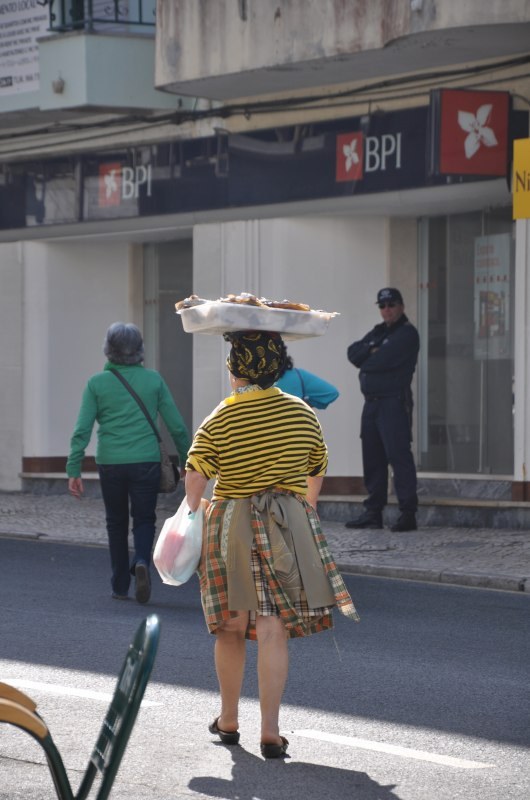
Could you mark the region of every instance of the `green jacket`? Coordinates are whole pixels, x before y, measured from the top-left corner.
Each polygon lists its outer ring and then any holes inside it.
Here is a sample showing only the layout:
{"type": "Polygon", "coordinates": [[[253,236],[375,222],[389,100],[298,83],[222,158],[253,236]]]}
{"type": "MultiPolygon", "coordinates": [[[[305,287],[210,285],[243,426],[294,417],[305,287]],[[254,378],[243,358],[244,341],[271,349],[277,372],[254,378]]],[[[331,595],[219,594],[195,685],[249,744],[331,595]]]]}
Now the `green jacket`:
{"type": "Polygon", "coordinates": [[[141,398],[155,424],[160,414],[176,446],[181,465],[185,464],[190,442],[189,434],[180,413],[164,380],[158,372],[144,368],[142,364],[130,365],[118,365],[107,362],[103,371],[95,374],[88,381],[82,396],[81,406],[70,445],[70,453],[66,467],[67,477],[79,477],[81,473],[81,464],[92,434],[94,423],[98,422],[96,464],[116,464],[160,461],[159,443],[143,412],[136,401],[116,377],[109,370],[113,368],[120,372],[141,398]]]}

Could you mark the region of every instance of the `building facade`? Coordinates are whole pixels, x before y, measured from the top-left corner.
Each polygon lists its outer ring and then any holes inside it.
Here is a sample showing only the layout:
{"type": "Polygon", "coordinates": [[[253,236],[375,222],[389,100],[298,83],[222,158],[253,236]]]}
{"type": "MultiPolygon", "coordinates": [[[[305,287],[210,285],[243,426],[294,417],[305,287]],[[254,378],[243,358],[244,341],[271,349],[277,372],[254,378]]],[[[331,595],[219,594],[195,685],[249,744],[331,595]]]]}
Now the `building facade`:
{"type": "Polygon", "coordinates": [[[160,0],[135,18],[104,20],[95,1],[36,38],[38,65],[22,91],[23,64],[0,87],[0,202],[0,324],[5,332],[3,412],[0,428],[0,489],[10,490],[64,476],[64,463],[82,389],[88,375],[101,367],[103,332],[116,319],[135,321],[145,332],[148,365],[161,369],[191,430],[228,390],[225,366],[226,346],[221,337],[184,334],[173,304],[192,292],[211,299],[243,291],[278,299],[287,298],[338,313],[325,336],[289,344],[295,362],[334,383],[342,393],[332,408],[319,413],[331,454],[325,492],[336,497],[363,493],[359,432],[362,403],[356,373],[346,360],[346,347],[379,321],[374,297],[381,286],[397,285],[405,296],[406,312],[419,329],[422,343],[415,388],[415,453],[421,479],[439,492],[528,500],[530,357],[527,332],[530,259],[528,221],[512,219],[512,141],[528,138],[530,3],[422,2],[321,2],[317,0],[160,0]],[[148,52],[153,56],[150,79],[145,77],[148,52]]]}

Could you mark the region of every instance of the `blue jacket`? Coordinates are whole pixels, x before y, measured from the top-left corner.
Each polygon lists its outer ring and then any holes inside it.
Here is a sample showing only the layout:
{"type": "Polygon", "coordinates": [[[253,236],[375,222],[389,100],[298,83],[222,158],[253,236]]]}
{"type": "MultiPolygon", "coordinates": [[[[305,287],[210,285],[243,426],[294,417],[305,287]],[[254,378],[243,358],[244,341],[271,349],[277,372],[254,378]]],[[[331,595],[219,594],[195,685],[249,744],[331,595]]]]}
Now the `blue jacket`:
{"type": "Polygon", "coordinates": [[[384,322],[377,325],[360,340],[355,342],[348,348],[347,355],[350,362],[360,369],[359,376],[361,391],[366,396],[399,396],[408,397],[412,394],[410,387],[415,369],[419,350],[419,336],[416,328],[411,324],[405,314],[393,326],[387,326],[384,322]]]}
{"type": "Polygon", "coordinates": [[[305,370],[293,367],[285,372],[275,385],[284,392],[304,399],[309,406],[319,409],[323,409],[338,398],[339,392],[334,386],[321,378],[305,370]]]}

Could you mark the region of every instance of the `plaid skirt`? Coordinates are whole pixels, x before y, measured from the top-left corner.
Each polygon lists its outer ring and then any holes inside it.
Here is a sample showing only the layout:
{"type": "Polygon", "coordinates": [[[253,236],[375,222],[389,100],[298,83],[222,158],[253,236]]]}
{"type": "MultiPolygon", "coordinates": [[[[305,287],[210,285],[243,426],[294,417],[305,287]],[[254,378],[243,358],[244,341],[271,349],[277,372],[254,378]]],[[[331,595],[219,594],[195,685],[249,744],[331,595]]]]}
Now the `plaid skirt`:
{"type": "Polygon", "coordinates": [[[215,634],[218,627],[241,611],[250,611],[246,638],[256,640],[256,614],[277,616],[281,618],[290,637],[306,636],[333,628],[332,608],[336,607],[346,616],[355,621],[360,621],[355,607],[331,555],[316,512],[303,496],[295,495],[304,506],[310,523],[312,534],[335,599],[335,606],[309,609],[303,589],[298,601],[292,603],[282,588],[281,583],[274,571],[271,549],[266,530],[260,515],[256,513],[252,523],[255,534],[250,556],[252,571],[257,597],[257,610],[242,609],[228,609],[227,569],[223,555],[226,551],[226,538],[229,534],[231,511],[236,500],[226,499],[213,501],[206,514],[206,543],[204,560],[198,569],[202,604],[206,623],[210,633],[215,634]]]}

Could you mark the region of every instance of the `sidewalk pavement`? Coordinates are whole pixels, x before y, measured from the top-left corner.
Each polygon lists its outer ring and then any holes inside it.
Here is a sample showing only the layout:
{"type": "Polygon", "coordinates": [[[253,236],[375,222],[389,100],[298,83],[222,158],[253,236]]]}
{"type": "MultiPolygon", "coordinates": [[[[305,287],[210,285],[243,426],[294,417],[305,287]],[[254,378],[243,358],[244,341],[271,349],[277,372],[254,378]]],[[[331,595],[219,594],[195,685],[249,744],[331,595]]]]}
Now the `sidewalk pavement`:
{"type": "MultiPolygon", "coordinates": [[[[388,530],[349,530],[340,522],[323,520],[322,524],[332,553],[340,570],[345,573],[451,584],[530,593],[530,532],[524,530],[428,527],[414,532],[394,533],[388,530]]],[[[80,502],[66,494],[46,495],[23,493],[0,493],[0,537],[19,537],[64,543],[101,546],[107,545],[103,502],[100,498],[84,497],[80,502]]],[[[165,519],[174,513],[180,501],[181,494],[159,495],[157,510],[157,528],[158,532],[165,519]]]]}

